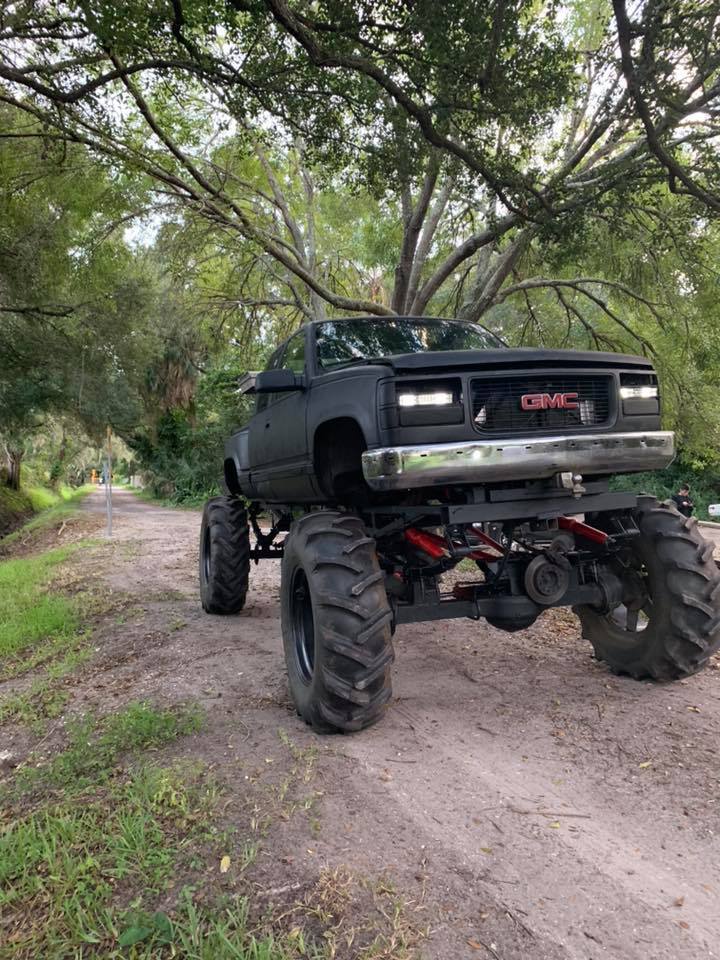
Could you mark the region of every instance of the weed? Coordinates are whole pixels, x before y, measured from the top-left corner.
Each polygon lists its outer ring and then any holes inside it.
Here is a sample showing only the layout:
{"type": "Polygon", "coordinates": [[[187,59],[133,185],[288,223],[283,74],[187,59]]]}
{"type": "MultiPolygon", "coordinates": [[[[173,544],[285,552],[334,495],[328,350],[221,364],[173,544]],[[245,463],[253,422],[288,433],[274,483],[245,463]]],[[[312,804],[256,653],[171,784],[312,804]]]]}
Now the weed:
{"type": "MultiPolygon", "coordinates": [[[[135,942],[127,936],[141,910],[168,887],[182,858],[187,839],[207,817],[216,800],[216,789],[182,768],[158,768],[145,765],[124,783],[113,782],[83,797],[83,803],[65,800],[33,813],[10,825],[0,839],[0,940],[10,946],[2,956],[21,958],[79,956],[89,954],[106,957],[122,956],[120,947],[135,942]]],[[[169,930],[155,922],[152,939],[160,943],[159,935],[169,930]]],[[[138,942],[147,936],[135,936],[138,942]]]]}
{"type": "Polygon", "coordinates": [[[76,721],[70,726],[68,747],[48,762],[35,767],[25,766],[18,773],[14,789],[21,793],[40,788],[61,788],[67,796],[76,793],[91,785],[105,782],[110,776],[121,755],[161,745],[179,737],[197,731],[202,721],[201,713],[194,707],[158,710],[145,703],[132,703],[121,712],[98,721],[95,717],[89,716],[76,721]]]}
{"type": "Polygon", "coordinates": [[[357,960],[408,960],[417,955],[417,946],[427,935],[427,930],[420,927],[416,916],[418,905],[399,896],[386,878],[371,880],[357,877],[343,867],[327,868],[321,870],[313,886],[307,891],[306,895],[280,918],[267,918],[271,926],[279,919],[290,920],[297,941],[306,944],[317,942],[319,932],[325,945],[321,956],[333,958],[338,955],[351,956],[357,960]]]}
{"type": "Polygon", "coordinates": [[[56,494],[43,488],[34,488],[24,491],[34,510],[39,513],[17,530],[1,539],[0,545],[4,549],[23,538],[28,534],[42,531],[72,517],[76,512],[78,503],[95,488],[89,485],[74,490],[66,487],[61,488],[60,493],[56,494]]]}
{"type": "Polygon", "coordinates": [[[0,562],[0,659],[12,658],[42,640],[67,641],[76,633],[78,620],[74,605],[70,599],[48,593],[46,589],[56,567],[69,557],[73,550],[69,547],[63,547],[35,557],[11,560],[0,562]]]}
{"type": "Polygon", "coordinates": [[[303,749],[297,746],[281,727],[278,731],[278,737],[291,753],[294,762],[288,773],[277,788],[277,797],[281,806],[280,814],[282,818],[287,820],[298,809],[310,811],[320,795],[316,792],[290,799],[291,789],[300,784],[310,784],[315,775],[318,753],[317,748],[313,745],[303,749]]]}
{"type": "Polygon", "coordinates": [[[53,719],[59,716],[68,698],[67,692],[60,688],[65,677],[91,656],[91,650],[85,649],[70,649],[62,659],[50,665],[44,676],[36,678],[25,692],[20,694],[11,694],[0,701],[0,725],[12,719],[22,723],[40,725],[47,719],[53,719]]]}

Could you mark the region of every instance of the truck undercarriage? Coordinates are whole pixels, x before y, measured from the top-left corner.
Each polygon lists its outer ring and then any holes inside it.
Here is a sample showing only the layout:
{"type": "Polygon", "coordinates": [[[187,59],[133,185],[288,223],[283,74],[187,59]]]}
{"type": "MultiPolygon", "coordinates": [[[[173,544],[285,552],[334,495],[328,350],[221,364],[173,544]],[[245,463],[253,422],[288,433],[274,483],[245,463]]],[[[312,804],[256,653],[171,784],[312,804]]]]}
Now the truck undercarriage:
{"type": "Polygon", "coordinates": [[[245,604],[252,561],[280,559],[282,636],[291,695],[301,717],[321,732],[358,730],[377,721],[391,695],[392,635],[401,624],[465,617],[507,632],[525,629],[551,607],[572,607],[596,656],[612,670],[640,679],[675,680],[700,670],[720,644],[720,574],[695,522],[651,497],[610,490],[609,476],[664,468],[674,457],[674,435],[662,429],[659,380],[648,358],[589,352],[505,348],[487,331],[475,325],[436,318],[345,318],[308,324],[277,349],[264,371],[247,379],[257,398],[255,416],[227,442],[224,472],[228,493],[207,503],[201,532],[200,575],[202,604],[209,613],[237,613],[245,604]]]}
{"type": "MultiPolygon", "coordinates": [[[[392,612],[393,625],[450,618],[484,619],[505,629],[520,629],[531,624],[543,610],[551,607],[588,605],[605,614],[622,603],[636,606],[638,597],[630,597],[613,568],[640,532],[633,516],[640,500],[633,494],[607,492],[607,483],[600,481],[580,501],[548,485],[532,484],[524,488],[525,499],[519,499],[517,487],[510,501],[471,502],[487,494],[486,489],[464,491],[467,502],[378,505],[345,513],[357,517],[374,542],[392,612]],[[581,512],[599,525],[577,519],[570,511],[581,512]],[[456,572],[450,587],[444,584],[452,570],[456,572]],[[462,563],[464,576],[457,577],[457,570],[462,563]]],[[[248,554],[256,564],[262,559],[283,559],[285,539],[294,519],[291,507],[273,508],[270,529],[260,527],[261,505],[252,504],[248,513],[255,541],[248,554]]]]}
{"type": "Polygon", "coordinates": [[[224,497],[211,502],[201,545],[202,601],[209,612],[234,613],[244,605],[251,562],[277,558],[282,564],[283,637],[291,691],[301,716],[321,732],[358,730],[376,721],[390,695],[390,665],[393,659],[392,634],[401,624],[461,617],[485,621],[507,633],[525,629],[551,607],[571,606],[580,619],[583,635],[613,672],[669,681],[697,672],[720,644],[720,576],[712,558],[713,548],[699,534],[696,523],[651,497],[609,491],[605,479],[584,483],[576,476],[507,487],[444,490],[447,500],[428,498],[425,490],[406,495],[403,502],[299,511],[288,506],[252,503],[246,508],[238,498],[224,497]],[[222,569],[212,570],[213,556],[222,556],[222,569]]]}

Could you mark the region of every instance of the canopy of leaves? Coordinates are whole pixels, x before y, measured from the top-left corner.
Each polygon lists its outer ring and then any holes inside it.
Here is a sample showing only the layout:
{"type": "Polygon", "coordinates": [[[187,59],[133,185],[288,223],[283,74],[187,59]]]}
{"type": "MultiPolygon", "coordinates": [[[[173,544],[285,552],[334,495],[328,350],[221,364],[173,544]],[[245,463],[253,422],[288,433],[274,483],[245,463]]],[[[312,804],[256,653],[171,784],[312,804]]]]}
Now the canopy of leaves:
{"type": "Polygon", "coordinates": [[[719,0],[645,0],[628,8],[624,0],[503,0],[430,3],[257,0],[118,0],[23,0],[0,11],[0,432],[18,444],[49,416],[59,416],[96,435],[109,421],[132,442],[162,483],[168,477],[192,494],[211,481],[204,468],[219,455],[221,436],[242,413],[231,385],[238,372],[260,365],[272,344],[306,319],[348,312],[442,314],[481,319],[511,342],[651,353],[664,377],[667,425],[678,427],[687,455],[702,463],[716,459],[720,433],[714,401],[718,377],[718,123],[720,100],[719,0]]]}

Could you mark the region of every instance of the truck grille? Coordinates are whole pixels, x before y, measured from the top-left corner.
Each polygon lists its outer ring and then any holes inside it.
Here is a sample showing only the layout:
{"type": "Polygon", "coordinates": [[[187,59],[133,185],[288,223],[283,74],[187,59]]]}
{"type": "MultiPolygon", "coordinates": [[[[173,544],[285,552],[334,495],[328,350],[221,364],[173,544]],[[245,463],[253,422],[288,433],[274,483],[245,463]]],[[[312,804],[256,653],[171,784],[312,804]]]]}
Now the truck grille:
{"type": "Polygon", "coordinates": [[[540,431],[562,431],[586,427],[596,427],[607,423],[610,417],[610,402],[612,378],[605,376],[568,376],[561,374],[470,380],[470,391],[474,426],[483,433],[521,434],[540,431]],[[570,399],[570,403],[577,403],[577,408],[563,409],[553,405],[559,403],[558,396],[576,393],[577,399],[570,399]],[[523,409],[522,397],[534,397],[525,403],[543,405],[542,409],[523,409]]]}

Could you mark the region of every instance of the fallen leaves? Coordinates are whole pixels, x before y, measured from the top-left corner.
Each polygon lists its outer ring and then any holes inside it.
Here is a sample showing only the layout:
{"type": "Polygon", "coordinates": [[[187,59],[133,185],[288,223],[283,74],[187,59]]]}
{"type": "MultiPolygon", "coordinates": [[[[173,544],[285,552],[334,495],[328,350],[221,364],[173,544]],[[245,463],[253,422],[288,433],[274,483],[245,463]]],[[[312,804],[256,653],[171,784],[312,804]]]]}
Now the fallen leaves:
{"type": "Polygon", "coordinates": [[[638,764],[638,765],[640,769],[644,769],[649,768],[652,764],[653,763],[652,759],[649,759],[638,764]]]}
{"type": "Polygon", "coordinates": [[[219,869],[221,874],[227,873],[230,867],[231,861],[230,857],[228,855],[224,855],[220,860],[219,869]]]}

